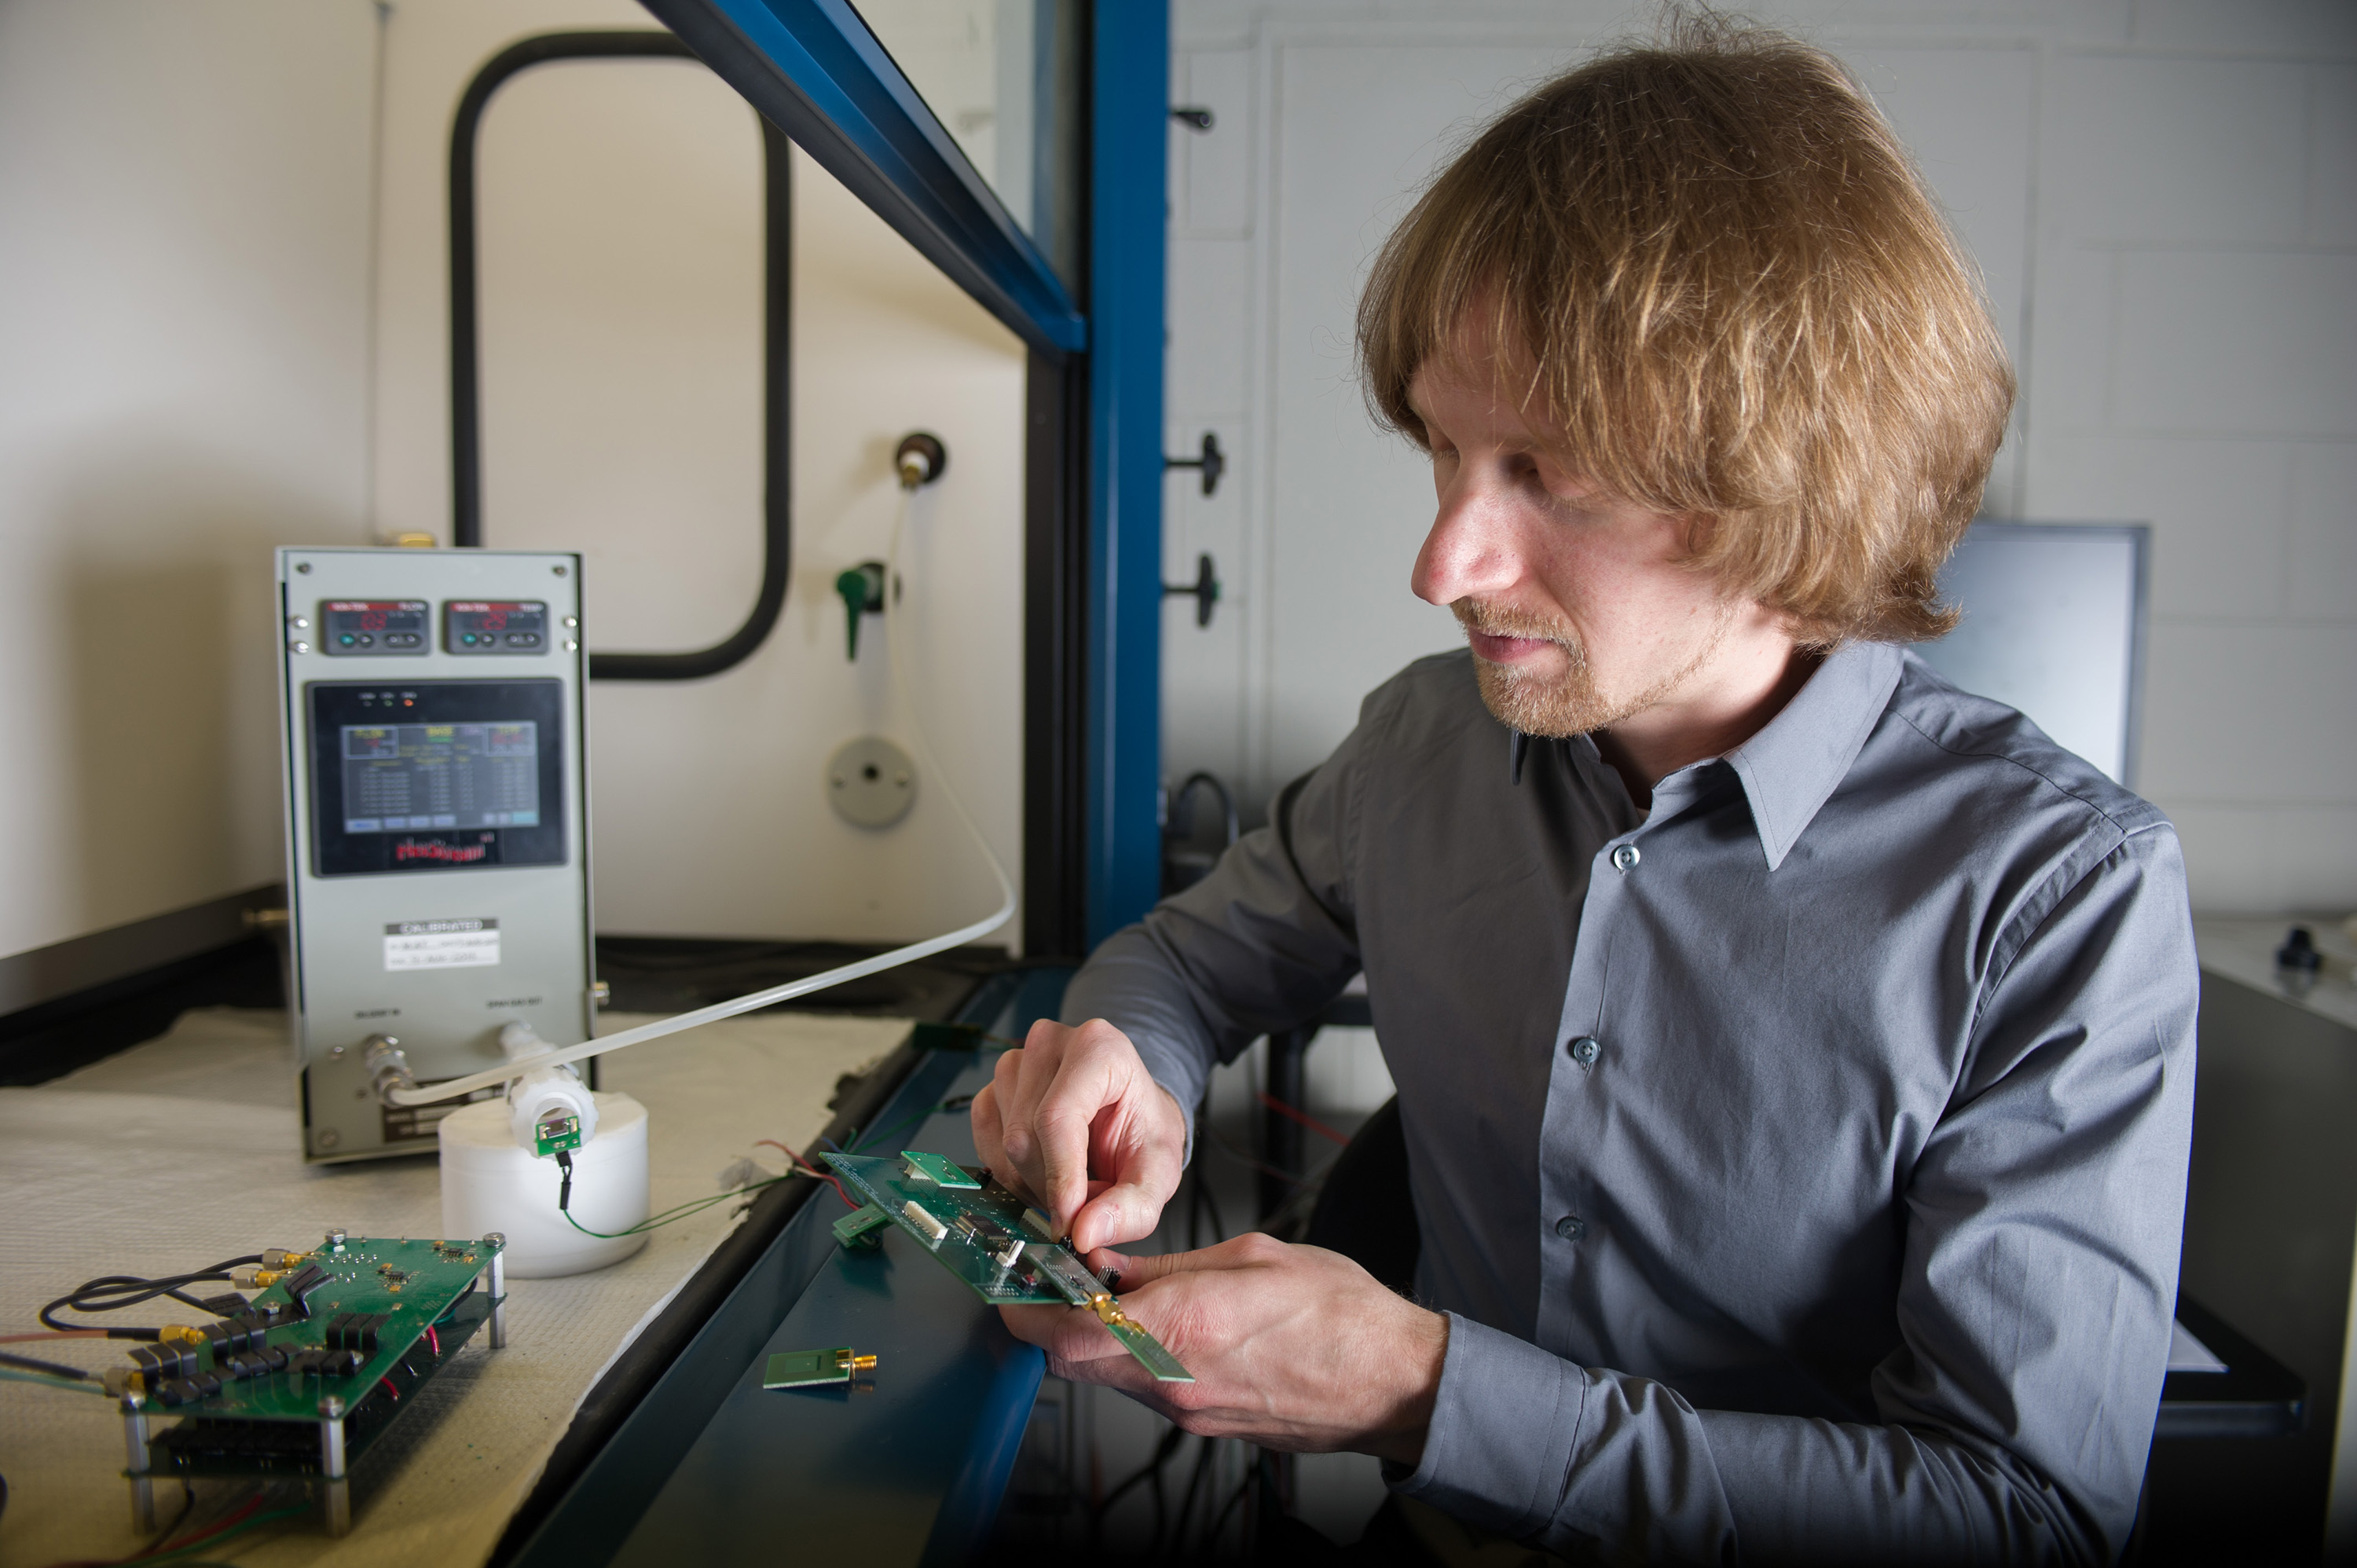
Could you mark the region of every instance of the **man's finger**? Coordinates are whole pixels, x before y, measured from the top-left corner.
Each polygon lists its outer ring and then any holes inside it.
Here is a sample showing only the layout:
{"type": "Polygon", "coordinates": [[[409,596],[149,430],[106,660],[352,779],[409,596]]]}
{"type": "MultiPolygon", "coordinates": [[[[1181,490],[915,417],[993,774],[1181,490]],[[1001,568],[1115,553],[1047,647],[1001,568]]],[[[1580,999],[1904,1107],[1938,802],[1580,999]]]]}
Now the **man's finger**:
{"type": "Polygon", "coordinates": [[[1077,1366],[1114,1358],[1128,1360],[1128,1352],[1091,1312],[1078,1308],[1040,1305],[1001,1306],[1001,1317],[1016,1338],[1041,1348],[1061,1363],[1077,1366]]]}
{"type": "Polygon", "coordinates": [[[1038,1157],[1050,1220],[1067,1233],[1086,1200],[1092,1136],[1097,1116],[1116,1100],[1116,1086],[1110,1081],[1105,1052],[1083,1048],[1066,1052],[1062,1069],[1032,1112],[1031,1122],[1038,1138],[1038,1157]]]}
{"type": "Polygon", "coordinates": [[[1028,1054],[1028,1049],[1003,1053],[993,1066],[993,1081],[989,1088],[998,1117],[1000,1154],[1006,1165],[992,1166],[1013,1182],[1019,1180],[1031,1148],[1028,1126],[1028,1102],[1023,1094],[1022,1076],[1028,1054]]]}
{"type": "Polygon", "coordinates": [[[1141,1240],[1154,1232],[1163,1208],[1177,1186],[1175,1169],[1166,1179],[1156,1165],[1176,1165],[1175,1155],[1157,1160],[1151,1152],[1142,1163],[1146,1167],[1137,1178],[1120,1180],[1087,1201],[1072,1219],[1071,1230],[1074,1249],[1084,1253],[1097,1248],[1141,1240]]]}
{"type": "Polygon", "coordinates": [[[1127,1255],[1102,1246],[1084,1255],[1090,1271],[1101,1276],[1108,1267],[1120,1271],[1114,1287],[1117,1293],[1132,1292],[1172,1274],[1259,1266],[1270,1262],[1272,1252],[1282,1253],[1285,1245],[1264,1234],[1252,1231],[1203,1249],[1157,1255],[1127,1255]]]}
{"type": "Polygon", "coordinates": [[[996,1172],[1006,1168],[1005,1152],[1001,1136],[1002,1122],[995,1081],[976,1093],[970,1107],[970,1122],[978,1158],[986,1169],[996,1172]]]}

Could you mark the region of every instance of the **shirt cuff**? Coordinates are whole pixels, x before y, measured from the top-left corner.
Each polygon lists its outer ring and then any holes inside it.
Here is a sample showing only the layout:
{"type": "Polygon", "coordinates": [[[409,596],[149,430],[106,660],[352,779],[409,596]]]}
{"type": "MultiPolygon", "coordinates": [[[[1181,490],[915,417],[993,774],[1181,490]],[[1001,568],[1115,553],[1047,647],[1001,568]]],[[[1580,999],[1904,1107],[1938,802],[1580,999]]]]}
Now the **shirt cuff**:
{"type": "Polygon", "coordinates": [[[1495,1534],[1519,1540],[1541,1530],[1554,1520],[1565,1492],[1588,1384],[1580,1369],[1523,1340],[1449,1313],[1449,1334],[1439,1385],[1420,1464],[1405,1479],[1391,1478],[1394,1489],[1495,1534]]]}

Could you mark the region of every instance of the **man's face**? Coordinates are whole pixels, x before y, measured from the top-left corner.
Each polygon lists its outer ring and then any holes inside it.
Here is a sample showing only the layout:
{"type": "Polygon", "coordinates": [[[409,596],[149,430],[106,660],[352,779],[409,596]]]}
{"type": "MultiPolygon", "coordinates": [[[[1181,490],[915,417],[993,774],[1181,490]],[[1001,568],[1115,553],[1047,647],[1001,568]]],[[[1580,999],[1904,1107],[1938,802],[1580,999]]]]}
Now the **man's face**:
{"type": "Polygon", "coordinates": [[[1410,401],[1424,423],[1437,495],[1437,515],[1415,562],[1411,585],[1419,597],[1451,608],[1467,628],[1485,702],[1496,717],[1529,735],[1561,736],[1598,730],[1678,698],[1711,666],[1732,622],[1757,607],[1731,605],[1707,578],[1676,563],[1687,542],[1684,520],[1614,500],[1562,465],[1505,390],[1522,381],[1512,371],[1493,376],[1485,344],[1480,349],[1427,361],[1411,381],[1410,401]]]}

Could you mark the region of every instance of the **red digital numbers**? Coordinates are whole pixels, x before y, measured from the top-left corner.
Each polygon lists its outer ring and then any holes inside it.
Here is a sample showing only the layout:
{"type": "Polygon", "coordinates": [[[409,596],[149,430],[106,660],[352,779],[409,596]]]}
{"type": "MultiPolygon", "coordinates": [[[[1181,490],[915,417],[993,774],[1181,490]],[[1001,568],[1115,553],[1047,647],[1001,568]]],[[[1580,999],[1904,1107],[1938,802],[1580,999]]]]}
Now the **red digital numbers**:
{"type": "Polygon", "coordinates": [[[387,617],[384,611],[378,609],[371,609],[363,613],[360,619],[360,629],[371,632],[383,630],[387,624],[387,617]]]}
{"type": "Polygon", "coordinates": [[[504,609],[493,609],[487,612],[482,618],[481,626],[484,630],[495,632],[503,630],[507,623],[507,615],[504,609]]]}

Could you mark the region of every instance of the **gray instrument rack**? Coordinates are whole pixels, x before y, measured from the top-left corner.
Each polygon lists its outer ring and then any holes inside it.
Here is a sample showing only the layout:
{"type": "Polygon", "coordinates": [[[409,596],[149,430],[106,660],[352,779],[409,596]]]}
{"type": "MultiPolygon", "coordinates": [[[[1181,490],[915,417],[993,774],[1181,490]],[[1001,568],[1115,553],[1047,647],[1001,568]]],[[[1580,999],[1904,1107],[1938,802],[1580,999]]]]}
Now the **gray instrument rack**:
{"type": "Polygon", "coordinates": [[[420,1083],[448,1079],[499,1064],[500,1028],[520,1020],[557,1047],[591,1037],[596,1003],[587,841],[586,714],[579,555],[566,553],[423,549],[283,548],[277,553],[281,640],[281,731],[286,805],[293,1017],[307,1163],[332,1163],[435,1150],[439,1119],[464,1101],[404,1110],[380,1101],[362,1060],[372,1036],[394,1036],[420,1083]]]}

